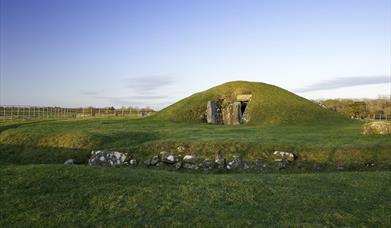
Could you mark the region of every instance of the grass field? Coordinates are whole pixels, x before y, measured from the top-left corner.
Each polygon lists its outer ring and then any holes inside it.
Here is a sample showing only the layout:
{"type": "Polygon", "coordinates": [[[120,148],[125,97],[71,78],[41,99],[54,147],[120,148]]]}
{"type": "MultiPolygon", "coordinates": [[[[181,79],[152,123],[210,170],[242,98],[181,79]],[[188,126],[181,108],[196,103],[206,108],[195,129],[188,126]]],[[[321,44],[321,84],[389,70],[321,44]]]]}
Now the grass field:
{"type": "Polygon", "coordinates": [[[178,123],[148,119],[110,118],[106,119],[0,122],[0,199],[2,203],[0,210],[0,227],[117,226],[211,226],[316,227],[359,227],[388,227],[391,223],[391,192],[389,187],[391,182],[391,136],[364,136],[359,133],[363,123],[354,121],[334,124],[327,123],[314,125],[277,125],[272,127],[251,125],[239,126],[227,126],[192,123],[178,123]],[[203,157],[214,157],[216,153],[222,153],[228,158],[234,154],[240,154],[243,159],[266,159],[275,150],[288,150],[297,154],[300,162],[309,162],[334,166],[338,165],[351,166],[353,171],[335,171],[309,172],[304,170],[266,171],[211,172],[171,171],[149,168],[109,168],[89,167],[85,165],[67,166],[58,164],[70,158],[76,159],[79,163],[86,164],[91,149],[108,149],[131,153],[140,158],[145,158],[164,150],[173,151],[179,145],[190,147],[188,152],[203,157]],[[374,162],[376,167],[360,171],[366,162],[374,162]]]}
{"type": "Polygon", "coordinates": [[[182,172],[175,172],[127,168],[93,168],[84,166],[42,165],[31,165],[15,166],[0,167],[1,191],[0,226],[5,227],[13,226],[17,227],[36,226],[42,227],[85,226],[170,226],[174,225],[191,226],[237,226],[290,227],[294,226],[307,227],[341,226],[350,227],[386,227],[390,225],[391,195],[391,175],[389,171],[370,172],[290,173],[266,173],[206,174],[182,172]]]}
{"type": "Polygon", "coordinates": [[[1,163],[16,163],[21,164],[44,163],[63,163],[66,159],[73,158],[82,163],[87,161],[90,151],[94,149],[109,149],[132,153],[141,159],[155,154],[163,150],[173,150],[180,145],[189,146],[189,152],[204,157],[214,157],[216,153],[221,153],[228,157],[234,154],[239,154],[245,159],[266,159],[275,150],[287,150],[296,153],[302,161],[325,163],[354,163],[361,164],[371,161],[385,165],[391,164],[390,150],[391,146],[391,136],[381,136],[377,135],[365,136],[360,134],[363,123],[354,121],[341,124],[335,124],[325,123],[321,125],[284,126],[262,127],[249,125],[245,126],[233,126],[211,125],[195,123],[177,123],[147,119],[132,119],[116,118],[112,119],[94,119],[27,122],[0,122],[0,159],[1,163]]]}

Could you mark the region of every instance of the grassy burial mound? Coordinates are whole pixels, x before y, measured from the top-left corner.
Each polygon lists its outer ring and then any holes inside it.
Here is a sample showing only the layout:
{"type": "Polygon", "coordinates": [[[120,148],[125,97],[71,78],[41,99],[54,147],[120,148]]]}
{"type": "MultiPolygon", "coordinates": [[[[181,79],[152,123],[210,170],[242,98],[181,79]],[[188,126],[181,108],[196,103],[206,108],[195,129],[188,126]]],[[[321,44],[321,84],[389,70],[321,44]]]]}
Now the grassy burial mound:
{"type": "Polygon", "coordinates": [[[207,122],[208,116],[206,115],[208,111],[209,102],[213,102],[212,106],[217,106],[217,112],[221,112],[224,120],[219,120],[218,116],[215,122],[219,122],[230,125],[237,123],[246,123],[260,125],[289,124],[314,124],[328,122],[334,122],[347,121],[346,118],[335,112],[327,110],[312,102],[288,91],[275,86],[263,83],[239,81],[226,83],[193,95],[178,102],[164,109],[155,115],[154,118],[162,120],[166,120],[178,122],[207,122]],[[232,120],[238,116],[240,116],[238,121],[232,120]],[[235,113],[236,109],[240,113],[235,113]]]}
{"type": "MultiPolygon", "coordinates": [[[[0,121],[0,164],[62,163],[71,158],[86,165],[92,150],[108,150],[128,153],[139,160],[149,159],[163,151],[177,154],[177,148],[182,146],[186,148],[186,155],[195,155],[201,159],[213,159],[219,154],[231,160],[236,156],[249,161],[263,160],[274,161],[273,153],[278,150],[294,153],[297,158],[296,162],[318,163],[338,167],[342,165],[360,167],[368,164],[389,167],[391,142],[390,135],[361,135],[362,122],[351,120],[335,112],[327,110],[312,102],[280,88],[262,83],[244,82],[230,82],[196,94],[177,103],[148,118],[134,119],[121,117],[111,118],[28,121],[0,121]],[[247,124],[239,126],[227,126],[221,124],[227,122],[225,118],[227,110],[231,112],[233,108],[237,108],[247,124]],[[218,118],[214,119],[219,125],[198,124],[204,121],[207,108],[214,105],[218,107],[224,118],[222,122],[218,118]]],[[[228,125],[234,124],[232,118],[228,125]]]]}

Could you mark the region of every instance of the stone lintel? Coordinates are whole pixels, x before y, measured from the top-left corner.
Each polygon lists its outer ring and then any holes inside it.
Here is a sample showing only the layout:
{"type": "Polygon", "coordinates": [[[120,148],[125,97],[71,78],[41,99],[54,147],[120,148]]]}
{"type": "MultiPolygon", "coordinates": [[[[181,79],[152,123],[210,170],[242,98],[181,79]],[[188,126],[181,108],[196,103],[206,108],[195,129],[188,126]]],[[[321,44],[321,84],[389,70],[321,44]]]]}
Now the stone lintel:
{"type": "Polygon", "coordinates": [[[251,94],[243,94],[241,95],[237,95],[237,101],[247,102],[251,100],[252,96],[251,94]]]}

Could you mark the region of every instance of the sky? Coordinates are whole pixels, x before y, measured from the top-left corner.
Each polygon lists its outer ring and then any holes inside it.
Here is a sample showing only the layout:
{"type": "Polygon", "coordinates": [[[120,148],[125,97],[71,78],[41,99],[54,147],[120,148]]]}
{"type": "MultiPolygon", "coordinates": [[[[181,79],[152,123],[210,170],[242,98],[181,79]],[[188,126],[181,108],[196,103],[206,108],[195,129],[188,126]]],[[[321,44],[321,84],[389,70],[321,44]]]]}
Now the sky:
{"type": "Polygon", "coordinates": [[[225,82],[239,80],[263,82],[281,87],[309,99],[344,98],[375,98],[381,95],[389,95],[391,90],[391,0],[174,0],[0,0],[0,105],[28,105],[73,107],[90,106],[100,107],[147,106],[160,109],[192,94],[225,82]]]}

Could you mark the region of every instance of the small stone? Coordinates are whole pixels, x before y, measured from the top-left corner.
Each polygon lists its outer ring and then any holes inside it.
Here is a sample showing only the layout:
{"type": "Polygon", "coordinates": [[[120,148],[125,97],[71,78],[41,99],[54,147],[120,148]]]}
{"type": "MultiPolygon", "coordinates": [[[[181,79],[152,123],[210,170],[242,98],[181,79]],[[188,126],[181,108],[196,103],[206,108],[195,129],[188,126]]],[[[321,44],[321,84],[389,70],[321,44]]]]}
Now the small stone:
{"type": "Polygon", "coordinates": [[[293,161],[297,158],[296,157],[293,153],[280,151],[275,151],[273,154],[273,155],[278,158],[275,160],[279,159],[291,161],[293,161]]]}
{"type": "Polygon", "coordinates": [[[255,165],[258,167],[262,167],[262,168],[266,167],[266,163],[263,161],[258,159],[255,161],[255,165]]]}
{"type": "Polygon", "coordinates": [[[282,161],[282,162],[277,163],[277,168],[278,170],[282,170],[286,168],[286,163],[282,161]]]}
{"type": "Polygon", "coordinates": [[[243,165],[243,169],[246,170],[252,168],[248,165],[250,164],[244,163],[243,165]]]}
{"type": "Polygon", "coordinates": [[[365,166],[368,167],[374,167],[376,164],[372,161],[370,162],[365,163],[365,166]]]}
{"type": "Polygon", "coordinates": [[[166,164],[162,162],[158,162],[156,165],[156,167],[164,166],[166,164]]]}
{"type": "Polygon", "coordinates": [[[202,166],[204,170],[210,170],[214,168],[215,166],[215,162],[213,160],[207,159],[203,161],[202,166]]]}
{"type": "Polygon", "coordinates": [[[162,161],[164,161],[169,155],[169,153],[165,151],[161,151],[163,152],[160,152],[159,156],[162,161]]]}
{"type": "Polygon", "coordinates": [[[174,164],[176,161],[176,159],[174,155],[171,155],[167,156],[166,160],[163,161],[170,164],[174,164]]]}
{"type": "Polygon", "coordinates": [[[144,165],[149,166],[151,165],[151,159],[147,159],[149,160],[145,160],[144,163],[143,161],[144,165]]]}
{"type": "Polygon", "coordinates": [[[217,164],[217,168],[219,168],[220,169],[225,167],[226,166],[226,162],[225,158],[221,155],[219,155],[221,154],[217,155],[215,159],[215,163],[217,164]]]}
{"type": "Polygon", "coordinates": [[[158,156],[153,156],[150,161],[150,165],[154,166],[158,164],[159,160],[160,161],[158,156]]]}
{"type": "Polygon", "coordinates": [[[137,165],[137,160],[135,159],[131,159],[129,162],[129,164],[133,166],[137,165]]]}
{"type": "Polygon", "coordinates": [[[178,169],[182,168],[182,162],[177,162],[175,165],[175,169],[177,169],[178,171],[178,169]]]}
{"type": "Polygon", "coordinates": [[[227,167],[227,169],[231,170],[232,169],[237,169],[241,167],[242,163],[239,157],[240,156],[233,156],[234,159],[232,161],[228,162],[227,167]]]}
{"type": "Polygon", "coordinates": [[[197,160],[196,156],[192,155],[188,155],[184,156],[182,160],[184,164],[185,163],[195,164],[197,160]]]}
{"type": "Polygon", "coordinates": [[[69,159],[65,161],[64,164],[65,165],[74,165],[76,161],[73,159],[69,159]]]}
{"type": "Polygon", "coordinates": [[[198,166],[195,164],[188,163],[184,163],[183,166],[183,168],[187,169],[191,169],[196,170],[198,169],[198,166]]]}

